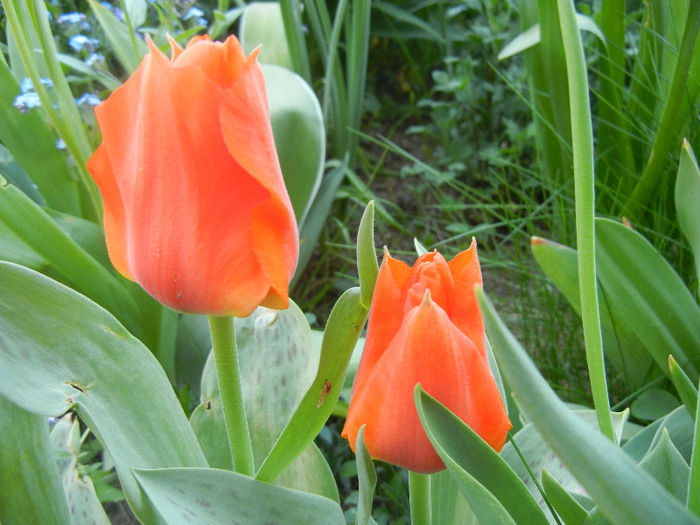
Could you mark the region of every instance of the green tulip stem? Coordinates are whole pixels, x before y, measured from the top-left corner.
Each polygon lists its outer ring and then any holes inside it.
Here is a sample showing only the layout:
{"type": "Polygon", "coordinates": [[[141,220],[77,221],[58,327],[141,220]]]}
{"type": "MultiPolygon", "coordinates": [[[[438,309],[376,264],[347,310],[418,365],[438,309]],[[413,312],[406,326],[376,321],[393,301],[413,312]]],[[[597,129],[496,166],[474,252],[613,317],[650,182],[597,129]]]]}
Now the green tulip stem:
{"type": "Polygon", "coordinates": [[[222,405],[234,470],[239,473],[250,476],[254,476],[254,468],[252,448],[241,388],[240,377],[236,348],[234,326],[234,319],[229,317],[208,316],[222,405]]]}
{"type": "Polygon", "coordinates": [[[430,476],[426,474],[420,474],[409,470],[409,483],[410,505],[411,525],[431,525],[431,514],[430,476]]]}

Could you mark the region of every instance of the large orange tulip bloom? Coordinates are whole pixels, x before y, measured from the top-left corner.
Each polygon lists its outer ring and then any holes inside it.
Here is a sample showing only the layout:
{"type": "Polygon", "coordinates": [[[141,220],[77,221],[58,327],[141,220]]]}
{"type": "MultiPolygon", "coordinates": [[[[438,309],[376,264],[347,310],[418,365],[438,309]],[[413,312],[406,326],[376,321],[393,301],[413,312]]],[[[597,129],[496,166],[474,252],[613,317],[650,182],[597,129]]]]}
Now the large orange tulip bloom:
{"type": "Polygon", "coordinates": [[[104,141],[88,161],[88,167],[103,196],[105,233],[110,257],[118,272],[135,281],[160,302],[181,312],[247,316],[260,304],[273,308],[288,307],[288,284],[296,266],[298,251],[298,233],[294,214],[283,180],[272,134],[263,75],[254,52],[247,58],[235,37],[230,37],[223,43],[213,42],[207,37],[195,37],[184,50],[172,42],[173,56],[171,60],[149,41],[150,50],[132,76],[95,110],[104,141]]]}
{"type": "Polygon", "coordinates": [[[353,450],[360,426],[365,425],[364,439],[371,456],[420,473],[432,473],[446,468],[424,433],[415,407],[413,394],[415,385],[420,382],[424,390],[449,408],[498,452],[504,446],[507,432],[512,428],[487,360],[483,322],[474,293],[474,284],[481,284],[481,273],[474,241],[469,249],[460,253],[449,263],[437,252],[427,253],[419,257],[412,268],[385,253],[374,292],[365,347],[355,379],[347,419],[342,435],[348,439],[353,450]]]}

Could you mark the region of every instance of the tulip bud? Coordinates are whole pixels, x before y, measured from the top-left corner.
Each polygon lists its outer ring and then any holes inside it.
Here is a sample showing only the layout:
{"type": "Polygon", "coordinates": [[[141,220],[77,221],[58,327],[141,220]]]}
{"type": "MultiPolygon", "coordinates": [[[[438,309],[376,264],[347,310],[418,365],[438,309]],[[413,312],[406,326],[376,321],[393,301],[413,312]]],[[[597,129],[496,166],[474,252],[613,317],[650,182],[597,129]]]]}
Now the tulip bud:
{"type": "Polygon", "coordinates": [[[213,42],[207,37],[195,37],[183,51],[173,41],[173,59],[169,59],[149,40],[150,50],[132,76],[95,110],[103,141],[88,162],[88,167],[103,196],[105,234],[110,257],[119,272],[140,284],[152,296],[173,310],[201,314],[247,316],[259,305],[275,308],[288,307],[288,284],[297,264],[298,234],[294,213],[284,184],[273,138],[262,71],[256,59],[256,51],[246,58],[236,37],[230,37],[223,43],[213,42]]]}

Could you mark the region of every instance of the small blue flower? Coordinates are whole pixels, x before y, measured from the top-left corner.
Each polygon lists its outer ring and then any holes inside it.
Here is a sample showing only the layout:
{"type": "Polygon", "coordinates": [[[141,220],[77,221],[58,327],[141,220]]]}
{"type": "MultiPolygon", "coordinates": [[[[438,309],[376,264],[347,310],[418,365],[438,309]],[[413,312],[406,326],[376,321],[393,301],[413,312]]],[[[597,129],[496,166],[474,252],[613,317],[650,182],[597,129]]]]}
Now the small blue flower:
{"type": "Polygon", "coordinates": [[[200,18],[204,15],[204,12],[200,9],[194,6],[192,6],[182,18],[183,21],[186,21],[190,19],[195,17],[200,18]]]}
{"type": "Polygon", "coordinates": [[[30,92],[28,93],[24,93],[17,96],[14,101],[14,106],[22,113],[28,113],[32,108],[41,106],[41,102],[38,95],[34,92],[30,92]]]}
{"type": "Polygon", "coordinates": [[[83,50],[84,48],[88,48],[88,50],[92,50],[98,47],[99,43],[98,39],[90,38],[82,34],[78,34],[73,36],[68,40],[68,44],[73,50],[78,52],[83,50]]]}
{"type": "Polygon", "coordinates": [[[103,64],[105,59],[104,56],[98,53],[91,53],[88,57],[84,62],[87,66],[91,67],[95,67],[99,66],[103,64]]]}
{"type": "Polygon", "coordinates": [[[85,93],[76,100],[76,104],[80,106],[81,105],[86,105],[95,106],[101,103],[101,101],[97,95],[90,93],[85,93]]]}
{"type": "Polygon", "coordinates": [[[58,138],[55,143],[55,147],[60,150],[64,150],[66,149],[66,145],[62,138],[58,138]]]}
{"type": "Polygon", "coordinates": [[[40,78],[40,83],[48,89],[53,88],[53,83],[51,79],[49,78],[40,78]]]}
{"type": "Polygon", "coordinates": [[[23,94],[33,90],[33,84],[30,78],[26,77],[21,81],[20,85],[20,89],[23,94]]]}
{"type": "Polygon", "coordinates": [[[58,16],[57,21],[58,25],[77,25],[86,20],[86,16],[84,13],[76,12],[72,12],[68,13],[65,13],[58,16]]]}

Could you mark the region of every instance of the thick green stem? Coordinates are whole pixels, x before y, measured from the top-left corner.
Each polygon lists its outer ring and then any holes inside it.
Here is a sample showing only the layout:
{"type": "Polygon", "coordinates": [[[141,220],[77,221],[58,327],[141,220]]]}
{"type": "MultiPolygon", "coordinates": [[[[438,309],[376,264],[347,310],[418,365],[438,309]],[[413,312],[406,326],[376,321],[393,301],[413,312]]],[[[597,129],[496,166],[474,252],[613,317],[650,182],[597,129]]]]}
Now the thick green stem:
{"type": "Polygon", "coordinates": [[[238,473],[250,476],[254,476],[254,466],[252,449],[240,382],[240,377],[236,349],[233,317],[226,317],[208,316],[216,367],[224,416],[234,469],[238,473]]]}
{"type": "Polygon", "coordinates": [[[426,474],[420,474],[409,470],[409,485],[410,503],[411,525],[430,525],[432,520],[431,511],[430,476],[426,474]]]}
{"type": "Polygon", "coordinates": [[[572,0],[557,0],[568,76],[575,185],[576,226],[581,309],[587,360],[593,400],[601,432],[614,441],[605,370],[597,288],[595,253],[595,207],[593,139],[587,74],[583,49],[572,0]]]}

